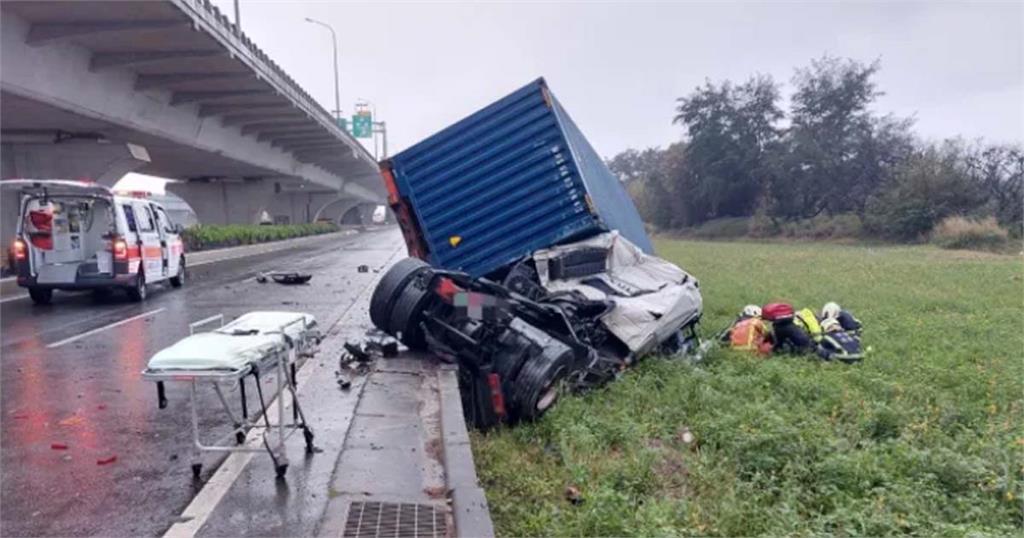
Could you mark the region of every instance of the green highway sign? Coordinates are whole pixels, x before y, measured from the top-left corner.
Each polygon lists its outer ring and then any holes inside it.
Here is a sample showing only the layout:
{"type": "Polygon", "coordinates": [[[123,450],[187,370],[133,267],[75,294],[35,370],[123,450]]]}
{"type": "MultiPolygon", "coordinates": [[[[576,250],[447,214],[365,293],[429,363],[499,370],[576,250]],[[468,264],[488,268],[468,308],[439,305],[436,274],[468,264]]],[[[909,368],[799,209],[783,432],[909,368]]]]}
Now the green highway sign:
{"type": "Polygon", "coordinates": [[[357,138],[372,138],[373,125],[372,116],[367,114],[367,115],[358,114],[352,116],[352,128],[351,133],[357,138]]]}

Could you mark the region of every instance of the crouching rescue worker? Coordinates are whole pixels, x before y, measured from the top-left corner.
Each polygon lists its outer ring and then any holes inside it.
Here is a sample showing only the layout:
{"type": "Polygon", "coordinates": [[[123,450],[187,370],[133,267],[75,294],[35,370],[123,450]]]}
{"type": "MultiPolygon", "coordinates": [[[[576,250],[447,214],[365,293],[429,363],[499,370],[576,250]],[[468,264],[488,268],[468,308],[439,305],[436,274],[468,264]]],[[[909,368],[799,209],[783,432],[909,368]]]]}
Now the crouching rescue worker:
{"type": "Polygon", "coordinates": [[[802,322],[798,324],[796,320],[796,314],[792,306],[786,303],[769,303],[762,308],[762,318],[772,323],[772,337],[773,351],[799,354],[808,353],[814,351],[816,346],[814,341],[802,322]]]}
{"type": "Polygon", "coordinates": [[[862,328],[862,323],[848,311],[843,309],[836,302],[828,302],[823,306],[819,320],[835,319],[839,324],[842,330],[859,334],[862,328]]]}
{"type": "Polygon", "coordinates": [[[821,324],[823,334],[818,346],[818,355],[825,360],[837,360],[847,363],[859,362],[864,358],[860,338],[852,331],[846,331],[837,318],[825,318],[821,324]]]}
{"type": "Polygon", "coordinates": [[[772,350],[772,344],[770,338],[770,329],[762,318],[762,309],[756,305],[747,305],[736,320],[727,330],[723,336],[722,340],[729,343],[731,349],[750,352],[765,356],[770,354],[772,350]]]}

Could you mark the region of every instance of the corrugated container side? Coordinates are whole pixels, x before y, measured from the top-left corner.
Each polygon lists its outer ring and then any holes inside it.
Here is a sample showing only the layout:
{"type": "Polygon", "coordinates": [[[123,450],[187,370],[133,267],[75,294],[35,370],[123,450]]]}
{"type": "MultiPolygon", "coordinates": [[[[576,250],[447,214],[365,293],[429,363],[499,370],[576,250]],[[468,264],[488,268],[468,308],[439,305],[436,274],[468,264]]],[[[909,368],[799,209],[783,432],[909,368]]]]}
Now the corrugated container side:
{"type": "Polygon", "coordinates": [[[565,136],[576,158],[587,192],[597,207],[601,219],[608,229],[617,230],[625,237],[649,254],[653,254],[653,246],[647,234],[641,217],[627,190],[620,180],[608,167],[600,156],[587,140],[557,99],[553,99],[556,113],[562,125],[565,136]]]}
{"type": "Polygon", "coordinates": [[[531,83],[391,158],[385,165],[385,182],[392,182],[399,194],[397,203],[392,196],[392,208],[409,209],[419,226],[403,226],[412,253],[416,250],[435,266],[464,270],[475,275],[483,275],[519,259],[537,249],[604,230],[603,222],[627,235],[641,235],[629,238],[647,250],[651,250],[640,219],[622,186],[549,93],[542,78],[531,83]]]}

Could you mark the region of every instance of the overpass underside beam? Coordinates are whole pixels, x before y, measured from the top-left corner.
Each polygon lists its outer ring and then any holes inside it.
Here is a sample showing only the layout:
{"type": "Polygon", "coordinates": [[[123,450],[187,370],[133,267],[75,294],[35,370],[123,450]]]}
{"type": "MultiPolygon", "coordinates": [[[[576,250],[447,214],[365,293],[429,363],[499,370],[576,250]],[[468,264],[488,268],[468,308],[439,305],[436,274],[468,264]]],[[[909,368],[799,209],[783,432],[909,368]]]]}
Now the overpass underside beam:
{"type": "MultiPolygon", "coordinates": [[[[3,178],[91,180],[110,187],[128,173],[149,164],[150,160],[149,154],[145,147],[133,144],[117,143],[103,144],[93,141],[70,141],[54,143],[26,142],[4,142],[0,154],[3,178]]],[[[4,140],[10,140],[19,136],[4,134],[4,140]]]]}

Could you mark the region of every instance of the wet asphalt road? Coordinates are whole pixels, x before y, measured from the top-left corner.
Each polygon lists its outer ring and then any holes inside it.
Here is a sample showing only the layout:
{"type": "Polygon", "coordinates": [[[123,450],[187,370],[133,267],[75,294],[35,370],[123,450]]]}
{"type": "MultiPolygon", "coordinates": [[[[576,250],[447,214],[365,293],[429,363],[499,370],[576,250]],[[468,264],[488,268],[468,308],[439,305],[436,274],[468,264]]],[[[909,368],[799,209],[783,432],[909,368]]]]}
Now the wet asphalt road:
{"type": "MultiPolygon", "coordinates": [[[[168,385],[169,408],[157,409],[155,386],[138,375],[151,355],[188,334],[188,323],[222,312],[228,320],[251,310],[289,310],[313,313],[324,329],[331,327],[375,275],[356,272],[363,259],[381,260],[380,249],[396,250],[401,240],[396,229],[362,233],[272,253],[193,268],[184,289],[156,286],[143,304],[130,303],[119,293],[98,302],[89,294],[57,294],[49,307],[34,307],[27,299],[7,302],[0,307],[0,325],[2,461],[0,469],[2,516],[0,536],[154,536],[166,530],[199,489],[189,467],[190,428],[185,384],[168,385]],[[255,283],[253,278],[258,271],[296,269],[315,274],[310,285],[297,287],[255,283]],[[65,343],[60,342],[93,330],[93,334],[65,343]],[[118,326],[103,327],[147,313],[118,326]]],[[[206,393],[201,423],[211,428],[223,421],[214,411],[215,397],[206,393]]],[[[219,460],[205,455],[204,479],[212,473],[219,460]]]]}

